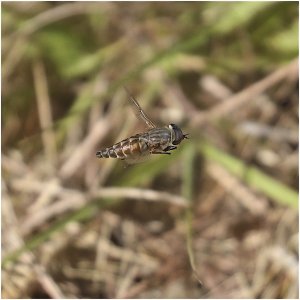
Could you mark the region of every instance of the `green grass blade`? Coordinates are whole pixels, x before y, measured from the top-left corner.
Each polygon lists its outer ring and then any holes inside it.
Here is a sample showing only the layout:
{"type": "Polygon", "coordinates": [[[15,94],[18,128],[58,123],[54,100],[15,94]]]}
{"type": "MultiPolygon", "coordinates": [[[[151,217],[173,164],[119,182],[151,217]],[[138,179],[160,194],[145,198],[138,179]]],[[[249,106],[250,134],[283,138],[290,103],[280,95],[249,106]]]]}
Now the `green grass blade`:
{"type": "Polygon", "coordinates": [[[202,284],[197,272],[194,253],[193,248],[193,226],[192,228],[193,220],[193,202],[195,198],[194,192],[195,162],[197,152],[196,151],[196,147],[193,143],[189,143],[185,149],[183,153],[183,173],[182,192],[182,196],[189,200],[189,205],[186,210],[185,214],[186,230],[186,244],[190,265],[193,271],[194,275],[200,284],[202,284]]]}
{"type": "Polygon", "coordinates": [[[283,184],[277,180],[267,175],[258,169],[247,165],[242,161],[218,149],[211,144],[202,142],[199,147],[205,157],[218,163],[224,167],[227,170],[242,180],[247,184],[257,190],[263,193],[270,198],[280,204],[286,205],[294,208],[298,208],[298,193],[289,187],[283,184]]]}

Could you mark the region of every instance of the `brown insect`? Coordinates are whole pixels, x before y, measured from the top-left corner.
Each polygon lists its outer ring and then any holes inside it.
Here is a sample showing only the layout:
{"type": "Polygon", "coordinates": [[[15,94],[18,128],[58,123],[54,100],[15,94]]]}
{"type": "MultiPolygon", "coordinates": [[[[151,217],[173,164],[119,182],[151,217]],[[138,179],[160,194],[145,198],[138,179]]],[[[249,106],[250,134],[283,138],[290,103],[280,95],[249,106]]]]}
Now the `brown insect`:
{"type": "Polygon", "coordinates": [[[148,131],[134,135],[117,143],[110,147],[97,151],[96,156],[99,158],[118,158],[125,161],[126,163],[130,164],[143,161],[151,154],[171,154],[170,150],[175,150],[182,140],[188,138],[188,134],[183,134],[182,130],[177,125],[173,124],[163,127],[157,127],[149,118],[142,109],[135,98],[131,95],[127,89],[125,89],[128,94],[137,116],[141,118],[146,124],[149,129],[148,131]]]}

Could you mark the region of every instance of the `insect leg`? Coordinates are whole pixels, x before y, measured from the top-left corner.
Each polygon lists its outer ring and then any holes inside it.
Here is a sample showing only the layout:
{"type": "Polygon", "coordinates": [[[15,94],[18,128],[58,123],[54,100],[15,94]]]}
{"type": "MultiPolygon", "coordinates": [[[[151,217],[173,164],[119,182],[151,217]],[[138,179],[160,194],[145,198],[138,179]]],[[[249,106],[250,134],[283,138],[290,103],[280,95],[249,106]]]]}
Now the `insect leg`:
{"type": "Polygon", "coordinates": [[[155,150],[150,153],[152,154],[166,154],[170,155],[171,153],[172,152],[167,152],[159,150],[155,150]]]}
{"type": "Polygon", "coordinates": [[[173,146],[169,146],[167,147],[162,151],[166,151],[173,150],[177,149],[177,147],[173,146]]]}

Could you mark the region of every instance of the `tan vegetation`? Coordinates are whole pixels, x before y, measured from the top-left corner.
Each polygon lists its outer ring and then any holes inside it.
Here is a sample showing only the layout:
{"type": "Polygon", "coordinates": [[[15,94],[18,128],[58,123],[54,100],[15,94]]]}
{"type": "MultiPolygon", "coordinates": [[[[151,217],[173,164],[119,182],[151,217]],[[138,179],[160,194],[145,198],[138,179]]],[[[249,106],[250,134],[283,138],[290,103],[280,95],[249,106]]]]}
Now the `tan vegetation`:
{"type": "Polygon", "coordinates": [[[298,34],[298,2],[126,2],[2,2],[2,298],[298,298],[298,34]],[[176,123],[190,136],[170,156],[158,155],[143,163],[124,168],[122,162],[114,159],[96,159],[96,151],[146,129],[143,123],[135,118],[123,86],[128,88],[154,122],[160,125],[176,123]]]}

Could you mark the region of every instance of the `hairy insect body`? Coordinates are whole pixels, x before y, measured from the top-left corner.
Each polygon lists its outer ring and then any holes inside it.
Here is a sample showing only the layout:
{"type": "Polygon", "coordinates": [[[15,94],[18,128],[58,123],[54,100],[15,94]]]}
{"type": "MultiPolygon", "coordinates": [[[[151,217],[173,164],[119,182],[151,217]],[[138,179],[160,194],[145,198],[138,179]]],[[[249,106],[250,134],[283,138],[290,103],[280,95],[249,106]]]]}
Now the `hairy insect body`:
{"type": "Polygon", "coordinates": [[[166,153],[165,150],[171,145],[172,141],[172,133],[168,127],[163,127],[161,128],[155,128],[148,131],[144,133],[138,134],[121,141],[108,148],[98,151],[96,155],[99,158],[114,158],[125,159],[128,161],[136,159],[146,155],[152,154],[156,154],[166,153]]]}

